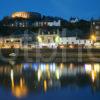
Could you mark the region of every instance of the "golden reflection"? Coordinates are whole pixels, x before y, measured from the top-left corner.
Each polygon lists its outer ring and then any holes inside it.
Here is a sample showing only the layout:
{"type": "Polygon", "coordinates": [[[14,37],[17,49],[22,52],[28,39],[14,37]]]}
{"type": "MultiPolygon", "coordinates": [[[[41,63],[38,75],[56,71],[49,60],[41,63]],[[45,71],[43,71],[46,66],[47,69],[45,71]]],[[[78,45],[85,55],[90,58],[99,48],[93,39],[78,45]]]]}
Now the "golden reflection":
{"type": "Polygon", "coordinates": [[[64,64],[62,62],[60,65],[61,70],[62,69],[64,68],[64,64]]]}
{"type": "Polygon", "coordinates": [[[11,75],[10,73],[11,77],[11,83],[12,89],[14,86],[14,76],[13,72],[14,74],[13,69],[11,69],[11,75]]]}
{"type": "Polygon", "coordinates": [[[46,64],[46,71],[50,70],[49,69],[49,64],[46,64]]]}
{"type": "Polygon", "coordinates": [[[58,69],[56,71],[56,77],[59,81],[60,75],[60,73],[58,69]]]}
{"type": "Polygon", "coordinates": [[[23,79],[21,77],[20,81],[20,85],[17,85],[12,88],[12,91],[13,95],[17,97],[18,98],[20,98],[26,96],[28,92],[28,90],[25,84],[23,79]]]}
{"type": "Polygon", "coordinates": [[[100,65],[98,64],[86,64],[85,66],[86,74],[87,72],[90,76],[92,80],[92,82],[96,82],[95,81],[97,77],[97,75],[100,71],[100,65]]]}
{"type": "Polygon", "coordinates": [[[100,64],[94,64],[94,70],[99,73],[100,71],[100,64]]]}
{"type": "Polygon", "coordinates": [[[20,78],[20,86],[23,87],[23,80],[24,79],[20,78]]]}
{"type": "Polygon", "coordinates": [[[96,80],[96,73],[93,69],[91,72],[92,83],[93,82],[96,80]]]}
{"type": "Polygon", "coordinates": [[[47,82],[48,81],[44,80],[44,90],[46,93],[47,89],[47,82]]]}
{"type": "Polygon", "coordinates": [[[50,71],[48,69],[47,73],[49,80],[50,78],[50,71]]]}
{"type": "Polygon", "coordinates": [[[100,72],[100,64],[86,64],[85,67],[86,72],[89,73],[93,70],[98,73],[100,72]]]}
{"type": "Polygon", "coordinates": [[[73,63],[70,63],[70,69],[73,69],[74,66],[73,63]]]}
{"type": "Polygon", "coordinates": [[[46,64],[46,71],[49,79],[50,79],[50,75],[49,64],[46,64]]]}
{"type": "Polygon", "coordinates": [[[27,87],[26,87],[24,79],[20,78],[20,84],[19,85],[15,85],[14,80],[14,73],[12,69],[11,71],[11,81],[12,93],[15,97],[19,98],[23,97],[27,95],[28,91],[27,87]]]}

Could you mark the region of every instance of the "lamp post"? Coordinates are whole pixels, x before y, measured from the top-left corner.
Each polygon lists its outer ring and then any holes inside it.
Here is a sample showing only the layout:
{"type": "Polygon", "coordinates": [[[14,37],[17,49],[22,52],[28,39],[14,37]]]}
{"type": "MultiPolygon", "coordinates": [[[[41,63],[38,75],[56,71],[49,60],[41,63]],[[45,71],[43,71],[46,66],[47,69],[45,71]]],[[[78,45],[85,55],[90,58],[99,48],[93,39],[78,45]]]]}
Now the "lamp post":
{"type": "Polygon", "coordinates": [[[37,36],[37,39],[40,44],[42,41],[42,40],[41,36],[37,36]]]}
{"type": "Polygon", "coordinates": [[[90,37],[93,42],[93,46],[94,48],[94,44],[96,41],[96,37],[93,33],[91,36],[92,37],[90,37]]]}

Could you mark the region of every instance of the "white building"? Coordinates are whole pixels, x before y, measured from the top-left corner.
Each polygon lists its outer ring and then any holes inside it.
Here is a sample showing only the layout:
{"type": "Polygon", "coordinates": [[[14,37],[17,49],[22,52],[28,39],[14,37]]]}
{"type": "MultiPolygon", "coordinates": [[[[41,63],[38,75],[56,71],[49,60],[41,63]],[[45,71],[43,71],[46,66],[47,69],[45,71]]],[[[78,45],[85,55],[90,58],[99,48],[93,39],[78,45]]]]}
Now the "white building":
{"type": "Polygon", "coordinates": [[[64,45],[79,45],[79,46],[83,45],[85,47],[89,47],[93,45],[93,41],[89,39],[77,39],[77,37],[61,37],[61,44],[64,45]]]}
{"type": "Polygon", "coordinates": [[[93,41],[89,39],[77,39],[77,37],[60,37],[59,35],[55,34],[51,35],[50,34],[46,35],[38,35],[38,36],[37,38],[38,42],[40,48],[46,47],[51,48],[58,48],[56,47],[61,46],[63,48],[64,47],[68,47],[68,46],[72,48],[74,48],[74,46],[81,46],[85,48],[85,47],[89,47],[88,48],[93,46],[93,41]]]}
{"type": "Polygon", "coordinates": [[[60,42],[60,36],[56,34],[51,35],[49,34],[45,35],[38,35],[37,37],[38,43],[40,48],[45,47],[53,48],[57,48],[57,47],[60,42]]]}
{"type": "Polygon", "coordinates": [[[55,21],[46,21],[45,20],[38,22],[38,21],[33,23],[33,26],[36,27],[43,27],[44,26],[51,27],[55,26],[53,27],[60,27],[61,25],[61,20],[55,21]]]}
{"type": "Polygon", "coordinates": [[[70,44],[77,44],[77,41],[76,37],[61,37],[61,44],[65,44],[63,45],[70,44]]]}

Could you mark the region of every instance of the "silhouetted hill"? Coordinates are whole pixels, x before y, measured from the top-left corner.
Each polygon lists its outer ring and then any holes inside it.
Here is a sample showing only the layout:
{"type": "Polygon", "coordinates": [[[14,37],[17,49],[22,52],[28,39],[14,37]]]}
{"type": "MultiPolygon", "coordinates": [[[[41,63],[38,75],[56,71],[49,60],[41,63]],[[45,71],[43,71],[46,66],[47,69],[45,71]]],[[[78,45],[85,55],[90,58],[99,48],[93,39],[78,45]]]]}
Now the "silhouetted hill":
{"type": "Polygon", "coordinates": [[[9,23],[12,23],[18,21],[23,21],[21,22],[26,21],[27,21],[31,23],[31,22],[38,21],[43,21],[47,22],[52,21],[50,22],[54,21],[61,20],[61,26],[59,27],[53,27],[55,26],[49,27],[41,27],[41,29],[48,31],[53,30],[57,30],[58,28],[61,32],[63,29],[66,29],[66,36],[76,36],[76,34],[81,37],[88,36],[90,32],[90,23],[91,25],[90,21],[84,20],[85,19],[80,19],[80,20],[74,23],[72,23],[69,21],[59,17],[45,16],[43,15],[40,19],[36,20],[36,19],[29,18],[31,19],[17,18],[12,18],[8,16],[9,17],[4,17],[4,19],[0,21],[0,35],[3,36],[9,35],[12,34],[16,34],[14,33],[19,34],[23,34],[25,30],[28,30],[33,32],[36,33],[38,32],[40,27],[35,27],[31,26],[25,27],[15,27],[9,26],[9,23]]]}

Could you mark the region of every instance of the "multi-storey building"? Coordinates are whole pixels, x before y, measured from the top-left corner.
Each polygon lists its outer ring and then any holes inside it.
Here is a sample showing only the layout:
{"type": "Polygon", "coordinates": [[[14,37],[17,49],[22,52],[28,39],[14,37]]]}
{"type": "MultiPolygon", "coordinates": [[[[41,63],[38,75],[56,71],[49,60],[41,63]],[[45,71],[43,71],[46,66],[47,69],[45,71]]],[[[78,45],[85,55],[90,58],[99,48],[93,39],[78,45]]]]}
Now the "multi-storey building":
{"type": "Polygon", "coordinates": [[[94,46],[98,48],[100,48],[100,19],[96,20],[92,20],[91,23],[91,35],[92,33],[91,38],[94,42],[94,46]]]}
{"type": "Polygon", "coordinates": [[[80,39],[76,37],[60,37],[61,39],[61,44],[64,45],[72,45],[74,48],[74,45],[88,47],[92,47],[93,43],[94,42],[90,39],[80,39]]]}
{"type": "Polygon", "coordinates": [[[0,38],[0,48],[22,48],[22,38],[10,37],[4,37],[0,38]]]}
{"type": "Polygon", "coordinates": [[[100,20],[93,20],[91,24],[91,33],[95,35],[96,37],[96,42],[100,42],[100,20]]]}
{"type": "Polygon", "coordinates": [[[57,47],[60,42],[60,38],[59,34],[49,34],[49,31],[48,34],[39,34],[37,37],[37,41],[39,45],[40,48],[44,47],[55,48],[57,47]]]}

